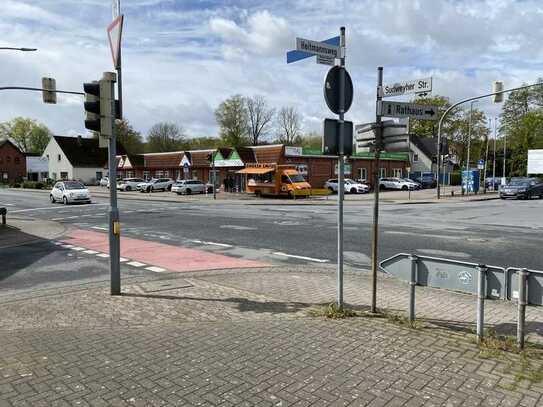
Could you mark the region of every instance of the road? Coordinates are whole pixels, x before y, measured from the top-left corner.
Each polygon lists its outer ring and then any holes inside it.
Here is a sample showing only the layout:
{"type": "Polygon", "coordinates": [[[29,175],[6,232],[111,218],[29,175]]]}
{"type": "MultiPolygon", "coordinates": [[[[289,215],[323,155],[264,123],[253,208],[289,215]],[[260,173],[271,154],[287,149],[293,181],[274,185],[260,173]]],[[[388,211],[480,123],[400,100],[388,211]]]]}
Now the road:
{"type": "MultiPolygon", "coordinates": [[[[192,249],[215,255],[270,264],[290,263],[309,264],[334,264],[336,260],[336,208],[328,205],[274,205],[272,200],[269,205],[222,201],[201,204],[195,199],[185,202],[150,202],[122,199],[121,193],[120,208],[123,238],[143,243],[134,250],[142,253],[155,252],[139,259],[151,267],[160,262],[160,253],[166,255],[165,248],[192,249]],[[153,250],[150,245],[156,243],[162,246],[153,250]]],[[[543,270],[543,255],[541,251],[541,234],[543,230],[543,200],[519,201],[493,201],[430,204],[387,204],[381,206],[379,258],[383,259],[402,252],[450,258],[505,267],[514,266],[543,270]]],[[[73,240],[87,249],[86,242],[107,230],[107,198],[95,198],[92,205],[65,205],[49,203],[47,194],[40,192],[0,190],[0,206],[7,206],[9,213],[64,224],[72,230],[83,231],[73,240]]],[[[372,205],[365,202],[348,204],[345,209],[345,263],[356,268],[368,269],[370,264],[372,205]]],[[[28,275],[45,249],[26,250],[24,256],[21,248],[0,249],[1,258],[10,258],[12,270],[24,269],[28,275]],[[35,262],[28,259],[36,255],[35,262]]],[[[28,281],[21,272],[16,282],[13,270],[9,279],[0,280],[0,287],[16,287],[28,281]]],[[[179,256],[167,263],[166,269],[170,269],[185,256],[194,256],[194,252],[179,252],[179,256]]],[[[102,259],[98,274],[103,278],[107,278],[107,262],[102,259]]],[[[80,278],[88,278],[92,271],[92,263],[77,266],[89,271],[80,278]]],[[[129,274],[139,275],[143,272],[126,266],[129,274]]],[[[50,258],[48,264],[64,264],[58,259],[50,258]]],[[[202,255],[202,269],[206,269],[207,256],[202,255]]],[[[87,261],[79,254],[75,260],[87,261]]],[[[69,278],[75,279],[73,272],[69,278]]]]}

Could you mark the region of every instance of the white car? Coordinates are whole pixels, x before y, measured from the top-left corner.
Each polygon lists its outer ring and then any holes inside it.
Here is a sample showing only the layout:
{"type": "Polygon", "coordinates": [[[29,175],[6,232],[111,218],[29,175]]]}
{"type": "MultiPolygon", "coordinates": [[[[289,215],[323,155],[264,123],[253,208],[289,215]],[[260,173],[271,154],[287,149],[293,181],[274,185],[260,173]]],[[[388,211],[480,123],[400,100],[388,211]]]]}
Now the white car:
{"type": "Polygon", "coordinates": [[[212,193],[213,191],[213,186],[210,184],[205,184],[201,181],[197,180],[179,180],[172,186],[171,191],[178,194],[178,195],[185,194],[189,195],[193,193],[207,193],[205,192],[212,193]]]}
{"type": "Polygon", "coordinates": [[[174,183],[173,179],[167,178],[160,178],[158,179],[152,179],[148,181],[137,184],[137,189],[141,192],[151,192],[159,190],[166,191],[171,189],[174,183]]]}
{"type": "Polygon", "coordinates": [[[80,202],[91,203],[91,196],[89,191],[85,185],[78,181],[66,181],[58,181],[53,187],[50,193],[50,200],[52,203],[59,202],[66,204],[80,202]]]}
{"type": "Polygon", "coordinates": [[[136,190],[138,185],[144,182],[144,180],[140,178],[125,178],[117,182],[117,190],[126,191],[136,190]]]}
{"type": "Polygon", "coordinates": [[[392,177],[394,178],[381,178],[379,182],[379,188],[382,189],[408,190],[414,190],[419,188],[419,184],[415,182],[400,178],[392,177]]]}
{"type": "Polygon", "coordinates": [[[109,178],[107,177],[102,177],[99,182],[99,186],[104,187],[109,187],[109,178]]]}
{"type": "MultiPolygon", "coordinates": [[[[347,193],[357,194],[358,193],[368,193],[370,189],[368,185],[346,178],[344,181],[344,191],[347,193]]],[[[339,192],[338,191],[338,179],[329,179],[324,185],[324,187],[335,193],[339,192]]]]}

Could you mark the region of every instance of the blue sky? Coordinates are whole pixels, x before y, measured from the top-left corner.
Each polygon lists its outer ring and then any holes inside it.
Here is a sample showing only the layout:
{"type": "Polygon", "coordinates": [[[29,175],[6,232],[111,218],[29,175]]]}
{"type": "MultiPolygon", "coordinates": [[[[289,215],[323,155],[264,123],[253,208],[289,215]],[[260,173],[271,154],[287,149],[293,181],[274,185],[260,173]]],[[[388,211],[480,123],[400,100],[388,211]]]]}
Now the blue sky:
{"type": "MultiPolygon", "coordinates": [[[[322,40],[337,35],[340,25],[347,27],[347,67],[354,81],[355,97],[347,118],[357,123],[371,121],[375,111],[376,66],[383,65],[385,82],[433,76],[434,93],[449,96],[453,101],[489,91],[492,80],[501,79],[509,87],[537,80],[543,69],[543,3],[539,1],[466,1],[422,0],[355,1],[309,0],[290,1],[120,0],[125,22],[123,41],[123,79],[126,118],[144,134],[157,121],[172,121],[184,127],[189,136],[214,136],[218,134],[213,112],[220,102],[231,95],[264,95],[273,107],[295,106],[302,115],[304,131],[319,130],[325,117],[332,117],[322,97],[322,83],[328,67],[315,64],[314,58],[289,65],[285,61],[285,52],[295,46],[295,36],[322,40]]],[[[111,20],[111,0],[2,0],[0,19],[0,46],[23,46],[40,48],[34,53],[0,51],[0,85],[38,86],[42,76],[56,77],[58,89],[81,90],[83,82],[99,78],[104,71],[113,70],[105,28],[111,20]]],[[[84,134],[82,100],[76,96],[60,96],[58,105],[44,105],[39,94],[1,92],[0,122],[18,116],[32,117],[44,123],[57,134],[84,134]]],[[[480,107],[492,116],[498,112],[498,106],[481,102],[480,107]]]]}

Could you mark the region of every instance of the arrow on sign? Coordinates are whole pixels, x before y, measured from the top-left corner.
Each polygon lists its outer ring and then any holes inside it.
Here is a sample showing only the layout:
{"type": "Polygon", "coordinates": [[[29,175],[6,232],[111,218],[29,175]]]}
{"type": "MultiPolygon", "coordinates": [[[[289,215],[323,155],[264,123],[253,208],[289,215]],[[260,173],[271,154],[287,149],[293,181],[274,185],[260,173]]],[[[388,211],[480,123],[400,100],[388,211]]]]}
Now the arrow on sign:
{"type": "Polygon", "coordinates": [[[435,113],[436,112],[432,109],[428,110],[425,110],[425,114],[427,114],[431,116],[432,117],[433,117],[435,113]]]}
{"type": "MultiPolygon", "coordinates": [[[[287,52],[287,63],[290,63],[314,56],[315,54],[303,51],[293,50],[287,52]]],[[[321,42],[330,45],[339,46],[340,44],[340,38],[341,37],[337,36],[323,41],[321,42]]]]}

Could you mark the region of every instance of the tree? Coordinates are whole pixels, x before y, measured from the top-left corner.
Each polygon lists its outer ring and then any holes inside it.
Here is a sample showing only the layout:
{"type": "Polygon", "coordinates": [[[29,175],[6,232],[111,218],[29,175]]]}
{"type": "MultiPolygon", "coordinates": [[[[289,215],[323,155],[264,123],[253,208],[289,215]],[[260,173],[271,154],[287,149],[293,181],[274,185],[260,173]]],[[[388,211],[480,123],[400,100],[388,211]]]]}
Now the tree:
{"type": "Polygon", "coordinates": [[[264,96],[257,95],[257,96],[246,98],[245,101],[247,109],[248,123],[248,129],[251,145],[259,145],[261,139],[267,135],[270,130],[273,117],[275,112],[273,108],[269,108],[264,96]]]}
{"type": "Polygon", "coordinates": [[[167,152],[185,149],[186,141],[184,130],[179,126],[174,123],[166,122],[161,122],[152,126],[149,131],[145,148],[146,152],[167,152]]]}
{"type": "Polygon", "coordinates": [[[297,111],[295,107],[282,107],[278,114],[278,125],[279,135],[278,139],[281,143],[289,145],[300,143],[301,141],[300,133],[301,129],[301,120],[300,116],[297,111]]]}
{"type": "Polygon", "coordinates": [[[239,95],[235,95],[224,101],[218,107],[215,112],[215,116],[220,129],[220,135],[222,143],[225,146],[237,147],[248,143],[247,128],[248,130],[248,116],[245,99],[239,95]]]}
{"type": "Polygon", "coordinates": [[[0,124],[0,138],[8,138],[22,151],[26,153],[35,153],[42,154],[50,140],[52,134],[46,126],[30,118],[17,117],[9,121],[0,124]]]}
{"type": "Polygon", "coordinates": [[[302,136],[299,144],[303,147],[314,149],[322,149],[322,136],[320,135],[316,132],[311,132],[307,134],[303,136],[302,136]]]}
{"type": "Polygon", "coordinates": [[[128,154],[135,154],[142,153],[144,149],[144,145],[143,140],[141,133],[133,129],[133,128],[125,118],[121,121],[116,121],[115,125],[117,140],[124,148],[128,154]]]}

